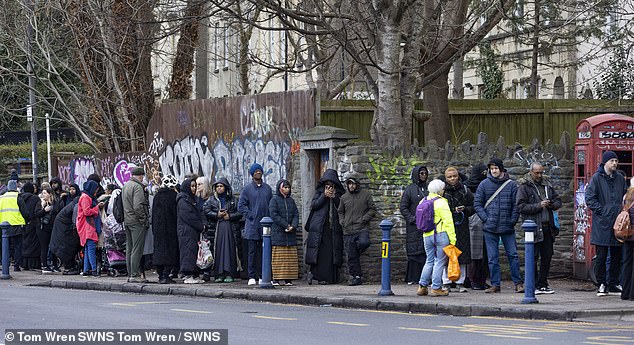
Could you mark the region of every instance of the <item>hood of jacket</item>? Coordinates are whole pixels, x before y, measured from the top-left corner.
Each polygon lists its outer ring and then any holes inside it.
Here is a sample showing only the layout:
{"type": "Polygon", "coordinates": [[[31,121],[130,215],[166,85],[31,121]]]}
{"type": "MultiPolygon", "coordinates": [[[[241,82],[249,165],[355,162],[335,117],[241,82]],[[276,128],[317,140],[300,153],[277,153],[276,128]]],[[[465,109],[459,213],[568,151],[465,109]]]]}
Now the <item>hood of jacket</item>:
{"type": "Polygon", "coordinates": [[[222,177],[212,184],[212,190],[213,192],[217,197],[215,189],[218,184],[222,184],[225,188],[225,193],[227,197],[231,197],[232,195],[232,190],[231,186],[229,182],[225,177],[222,177]]]}
{"type": "Polygon", "coordinates": [[[486,165],[482,163],[480,163],[473,166],[471,170],[470,175],[465,184],[473,193],[477,188],[480,183],[488,177],[485,173],[488,169],[486,165]]]}
{"type": "Polygon", "coordinates": [[[180,194],[182,194],[184,198],[185,197],[189,198],[190,200],[194,201],[196,200],[196,196],[192,193],[191,189],[191,185],[192,181],[196,181],[195,180],[191,178],[187,178],[181,183],[180,188],[180,194]]]}
{"type": "Polygon", "coordinates": [[[319,181],[316,187],[316,190],[321,191],[323,190],[325,185],[328,181],[332,182],[335,186],[337,193],[344,194],[345,190],[341,182],[340,181],[336,170],[332,169],[327,169],[322,176],[319,181]]]}
{"type": "Polygon", "coordinates": [[[418,185],[419,187],[423,187],[426,186],[427,182],[424,182],[420,180],[419,175],[420,170],[426,170],[429,174],[427,167],[423,165],[419,165],[415,167],[414,167],[411,172],[411,179],[412,183],[418,185]]]}
{"type": "Polygon", "coordinates": [[[52,187],[52,184],[56,182],[58,184],[58,188],[54,190],[56,191],[54,192],[61,192],[63,184],[60,178],[58,177],[53,177],[49,182],[49,183],[52,187]]]}
{"type": "MultiPolygon", "coordinates": [[[[275,185],[275,194],[280,197],[285,198],[285,196],[283,196],[279,189],[280,189],[280,185],[285,182],[289,184],[289,186],[291,185],[289,181],[285,179],[279,179],[275,185]]],[[[290,197],[290,194],[292,190],[292,185],[289,190],[289,195],[286,197],[290,197]]]]}
{"type": "Polygon", "coordinates": [[[90,197],[94,199],[96,198],[94,194],[98,187],[98,183],[92,180],[89,180],[84,183],[84,188],[83,192],[90,196],[90,197]]]}

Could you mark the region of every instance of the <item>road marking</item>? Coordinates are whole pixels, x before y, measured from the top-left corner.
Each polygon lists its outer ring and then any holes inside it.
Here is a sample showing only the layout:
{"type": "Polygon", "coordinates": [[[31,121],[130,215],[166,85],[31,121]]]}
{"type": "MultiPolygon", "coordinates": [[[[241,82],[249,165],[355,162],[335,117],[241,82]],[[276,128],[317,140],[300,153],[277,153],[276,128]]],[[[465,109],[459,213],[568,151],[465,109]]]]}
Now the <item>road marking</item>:
{"type": "Polygon", "coordinates": [[[110,305],[121,306],[134,307],[140,305],[160,304],[166,304],[170,302],[160,301],[149,301],[147,302],[116,302],[110,303],[110,305]]]}
{"type": "Polygon", "coordinates": [[[516,339],[535,340],[540,340],[544,338],[536,337],[518,336],[509,335],[493,334],[486,334],[486,336],[493,337],[511,338],[516,339]]]}
{"type": "Polygon", "coordinates": [[[409,327],[398,327],[398,329],[405,330],[417,331],[432,332],[444,332],[446,331],[434,329],[413,328],[409,327]]]}
{"type": "Polygon", "coordinates": [[[326,322],[329,324],[341,325],[352,326],[363,327],[370,326],[367,324],[351,323],[343,322],[326,322]]]}
{"type": "Polygon", "coordinates": [[[288,318],[280,317],[268,316],[254,315],[253,318],[267,319],[276,320],[282,320],[295,321],[298,319],[294,318],[288,318]]]}
{"type": "Polygon", "coordinates": [[[634,338],[630,337],[620,336],[597,336],[593,337],[589,337],[586,339],[590,340],[599,341],[604,341],[602,342],[586,342],[584,343],[591,344],[615,344],[630,343],[634,343],[634,338]]]}
{"type": "Polygon", "coordinates": [[[354,310],[359,312],[376,313],[389,314],[400,315],[415,316],[428,317],[435,316],[431,314],[410,313],[408,312],[391,311],[375,310],[362,309],[360,310],[354,310]]]}
{"type": "Polygon", "coordinates": [[[172,311],[182,312],[191,313],[207,314],[211,314],[213,312],[205,311],[196,310],[178,309],[169,309],[172,311]]]}

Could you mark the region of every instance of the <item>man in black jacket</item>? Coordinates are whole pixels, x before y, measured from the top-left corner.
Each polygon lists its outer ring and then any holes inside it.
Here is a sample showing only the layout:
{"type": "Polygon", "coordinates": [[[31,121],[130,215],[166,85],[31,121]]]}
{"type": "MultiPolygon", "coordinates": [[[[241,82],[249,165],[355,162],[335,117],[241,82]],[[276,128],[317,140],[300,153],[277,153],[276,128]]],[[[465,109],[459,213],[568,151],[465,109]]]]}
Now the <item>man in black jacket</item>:
{"type": "Polygon", "coordinates": [[[517,204],[518,210],[524,220],[534,220],[538,227],[538,231],[535,234],[535,265],[537,268],[537,261],[541,256],[541,261],[539,266],[539,270],[535,270],[537,277],[535,289],[535,294],[553,294],[555,291],[549,287],[547,279],[553,254],[553,247],[555,238],[559,231],[554,221],[554,211],[558,210],[562,204],[560,197],[550,184],[544,177],[545,168],[541,163],[535,162],[531,164],[529,173],[523,178],[518,181],[519,185],[517,196],[517,204]]]}
{"type": "Polygon", "coordinates": [[[345,250],[347,254],[347,261],[349,273],[351,277],[350,286],[362,285],[362,275],[360,263],[360,255],[370,246],[369,231],[369,223],[374,217],[376,213],[375,205],[369,192],[361,189],[359,176],[352,175],[347,178],[346,183],[348,191],[341,197],[341,201],[338,209],[339,219],[341,223],[344,236],[345,250]]]}

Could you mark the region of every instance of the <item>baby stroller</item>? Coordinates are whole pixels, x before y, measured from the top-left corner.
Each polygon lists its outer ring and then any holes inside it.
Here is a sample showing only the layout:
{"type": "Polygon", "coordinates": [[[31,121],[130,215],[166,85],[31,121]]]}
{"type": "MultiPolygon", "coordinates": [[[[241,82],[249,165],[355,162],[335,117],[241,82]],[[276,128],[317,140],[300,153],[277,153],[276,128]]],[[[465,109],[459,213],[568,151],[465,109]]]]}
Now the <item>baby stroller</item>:
{"type": "Polygon", "coordinates": [[[103,227],[104,239],[104,250],[102,253],[103,263],[104,267],[101,269],[107,271],[109,276],[117,277],[127,275],[126,264],[126,256],[125,252],[126,248],[126,237],[123,225],[118,223],[115,219],[113,215],[108,215],[103,227]]]}

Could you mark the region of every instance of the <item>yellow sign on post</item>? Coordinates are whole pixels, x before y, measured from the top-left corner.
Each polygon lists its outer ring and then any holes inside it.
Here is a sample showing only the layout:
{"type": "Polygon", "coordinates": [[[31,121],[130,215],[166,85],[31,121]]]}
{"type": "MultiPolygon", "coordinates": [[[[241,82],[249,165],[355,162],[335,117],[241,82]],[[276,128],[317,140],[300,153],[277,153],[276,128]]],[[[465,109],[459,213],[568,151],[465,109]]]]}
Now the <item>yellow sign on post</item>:
{"type": "Polygon", "coordinates": [[[389,250],[389,243],[387,242],[382,242],[382,248],[381,252],[382,254],[382,258],[388,258],[389,250]]]}

